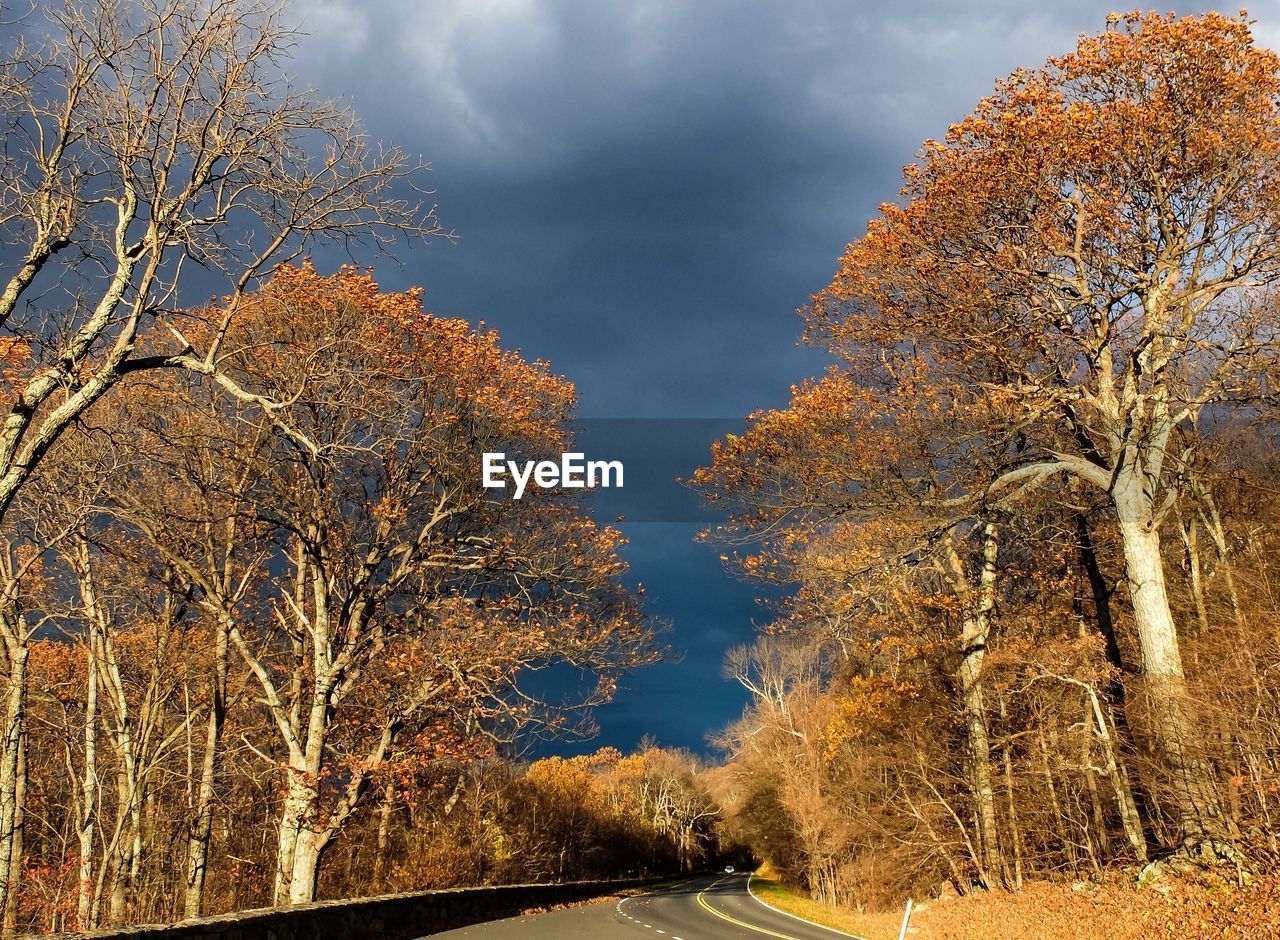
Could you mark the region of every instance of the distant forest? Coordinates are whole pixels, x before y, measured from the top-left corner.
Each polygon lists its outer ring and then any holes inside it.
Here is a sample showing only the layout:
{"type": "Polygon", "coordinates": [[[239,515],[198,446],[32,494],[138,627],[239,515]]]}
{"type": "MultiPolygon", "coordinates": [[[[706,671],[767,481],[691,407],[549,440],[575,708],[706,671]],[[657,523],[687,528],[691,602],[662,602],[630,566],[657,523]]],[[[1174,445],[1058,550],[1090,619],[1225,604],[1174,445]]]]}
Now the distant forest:
{"type": "Polygon", "coordinates": [[[538,488],[508,500],[481,486],[482,454],[567,450],[578,391],[547,364],[506,349],[494,331],[424,309],[422,291],[385,292],[364,267],[318,271],[308,253],[450,237],[421,193],[419,161],[372,141],[347,108],[289,88],[278,76],[294,40],[280,9],[221,0],[75,0],[5,32],[0,200],[6,266],[0,301],[0,917],[5,935],[176,920],[232,910],[431,887],[686,873],[713,864],[762,862],[821,903],[865,912],[895,908],[906,899],[1020,889],[1033,880],[1098,881],[1122,871],[1143,882],[1219,867],[1242,884],[1280,862],[1280,414],[1280,56],[1255,44],[1247,17],[1119,14],[1065,55],[1014,73],[906,168],[902,190],[843,252],[832,281],[803,308],[805,341],[829,352],[835,364],[711,449],[690,481],[723,520],[705,534],[735,573],[768,586],[770,619],[753,643],[728,652],[725,672],[751,695],[742,717],[714,734],[710,758],[659,746],[528,760],[530,740],[586,737],[625,674],[668,653],[622,558],[622,532],[597,520],[580,492],[538,488]],[[551,669],[579,677],[554,699],[529,680],[551,669]],[[194,270],[220,286],[207,303],[189,304],[194,270]]]}

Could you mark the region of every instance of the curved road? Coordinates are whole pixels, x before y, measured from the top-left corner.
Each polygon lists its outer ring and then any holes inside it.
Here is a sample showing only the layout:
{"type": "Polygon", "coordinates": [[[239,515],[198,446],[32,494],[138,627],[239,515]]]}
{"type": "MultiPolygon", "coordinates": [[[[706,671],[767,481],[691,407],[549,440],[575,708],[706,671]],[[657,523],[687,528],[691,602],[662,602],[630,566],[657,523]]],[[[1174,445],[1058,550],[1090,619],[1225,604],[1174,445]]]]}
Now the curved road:
{"type": "Polygon", "coordinates": [[[793,940],[835,940],[854,936],[788,916],[761,903],[748,892],[748,874],[702,876],[631,898],[593,902],[577,907],[479,924],[433,936],[453,940],[642,940],[793,940]]]}

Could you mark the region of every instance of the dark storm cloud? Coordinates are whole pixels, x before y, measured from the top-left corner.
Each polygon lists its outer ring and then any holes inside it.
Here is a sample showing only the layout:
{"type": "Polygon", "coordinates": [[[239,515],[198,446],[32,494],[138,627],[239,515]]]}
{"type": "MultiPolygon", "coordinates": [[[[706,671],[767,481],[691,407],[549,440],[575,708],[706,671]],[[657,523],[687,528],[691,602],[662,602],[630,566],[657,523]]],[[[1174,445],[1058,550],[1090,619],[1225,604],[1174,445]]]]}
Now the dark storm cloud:
{"type": "Polygon", "coordinates": [[[895,194],[899,169],[926,136],[939,135],[1005,72],[1069,47],[1078,31],[1100,28],[1110,3],[1053,4],[1036,11],[1023,2],[947,3],[727,2],[541,2],[461,0],[454,2],[308,2],[298,8],[305,36],[295,67],[301,79],[354,102],[378,137],[397,141],[431,159],[443,219],[463,236],[457,247],[440,244],[408,260],[405,277],[424,282],[436,307],[496,323],[514,343],[566,370],[583,388],[585,412],[600,415],[727,415],[781,400],[789,382],[815,369],[819,359],[794,348],[799,323],[790,312],[823,283],[843,242],[858,234],[877,203],[895,194]]]}
{"type": "MultiPolygon", "coordinates": [[[[785,401],[788,385],[822,369],[823,357],[794,345],[801,324],[791,311],[830,276],[841,247],[898,188],[899,171],[926,137],[942,135],[1002,75],[1070,48],[1079,32],[1100,30],[1113,1],[1032,4],[1022,0],[971,2],[647,2],[643,0],[384,2],[310,0],[296,8],[304,31],[292,69],[298,79],[355,104],[376,137],[394,141],[432,161],[442,220],[462,238],[403,255],[403,267],[378,269],[385,286],[424,285],[433,309],[495,324],[509,343],[550,362],[579,386],[584,415],[724,418],[785,401]]],[[[674,743],[691,744],[741,708],[741,699],[718,679],[721,650],[750,636],[751,590],[720,575],[714,552],[688,543],[688,526],[631,526],[628,556],[653,593],[654,608],[677,623],[673,643],[689,652],[685,664],[646,671],[630,680],[635,692],[601,714],[606,740],[628,746],[643,727],[674,743]]],[[[1259,36],[1276,39],[1265,22],[1259,36]]]]}

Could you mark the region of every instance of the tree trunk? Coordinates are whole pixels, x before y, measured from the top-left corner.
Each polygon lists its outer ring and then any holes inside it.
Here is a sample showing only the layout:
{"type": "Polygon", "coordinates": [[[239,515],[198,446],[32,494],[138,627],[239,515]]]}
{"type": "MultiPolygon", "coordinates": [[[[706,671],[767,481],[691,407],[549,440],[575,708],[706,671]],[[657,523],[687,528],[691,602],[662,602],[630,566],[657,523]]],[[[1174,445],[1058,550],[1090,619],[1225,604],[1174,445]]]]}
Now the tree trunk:
{"type": "MultiPolygon", "coordinates": [[[[26,797],[28,778],[28,733],[24,717],[19,740],[15,784],[14,814],[13,833],[10,848],[9,869],[15,886],[20,886],[24,856],[26,797]]],[[[3,933],[6,937],[14,935],[17,929],[20,895],[16,889],[7,895],[3,916],[3,933]]]]}
{"type": "Polygon", "coordinates": [[[964,718],[970,753],[969,772],[971,796],[974,801],[980,847],[981,878],[985,886],[992,887],[1002,869],[991,768],[990,743],[982,692],[981,672],[995,599],[998,547],[998,533],[994,523],[986,523],[983,532],[983,559],[978,591],[965,613],[962,628],[962,656],[959,674],[964,718]]]}
{"type": "Polygon", "coordinates": [[[314,788],[299,780],[300,772],[290,767],[288,789],[280,817],[275,884],[273,895],[275,906],[282,906],[292,903],[295,860],[304,820],[314,806],[315,793],[314,788]]]}
{"type": "MultiPolygon", "coordinates": [[[[1021,840],[1021,835],[1016,805],[1013,780],[1012,752],[1012,737],[1006,735],[1002,753],[1007,809],[1009,818],[1010,840],[1013,858],[1013,877],[1012,886],[1014,890],[1020,891],[1023,883],[1023,870],[1021,840]]],[[[1007,715],[1004,697],[1000,696],[1000,714],[1003,725],[1007,723],[1007,715]]]]}
{"type": "Polygon", "coordinates": [[[1205,598],[1199,547],[1198,524],[1194,515],[1189,522],[1178,516],[1179,531],[1185,551],[1189,583],[1195,607],[1198,628],[1201,635],[1207,634],[1210,626],[1209,617],[1205,598]]]}
{"type": "MultiPolygon", "coordinates": [[[[1087,732],[1093,728],[1093,716],[1090,701],[1086,698],[1083,703],[1083,727],[1087,733],[1081,735],[1081,766],[1084,774],[1089,797],[1092,825],[1098,848],[1096,856],[1100,864],[1111,856],[1111,845],[1104,808],[1097,781],[1092,752],[1092,735],[1087,732]]],[[[1092,688],[1089,688],[1086,695],[1093,696],[1092,688]]]]}
{"type": "Polygon", "coordinates": [[[221,746],[221,738],[226,712],[226,688],[228,661],[228,624],[220,618],[215,639],[215,660],[211,694],[210,713],[207,720],[205,743],[196,805],[188,842],[184,918],[198,918],[202,911],[212,825],[214,789],[221,746]]]}
{"type": "MultiPolygon", "coordinates": [[[[376,840],[376,855],[374,861],[372,880],[372,887],[375,892],[382,888],[389,845],[390,823],[395,804],[395,778],[389,774],[384,784],[382,797],[379,808],[379,821],[376,840]]],[[[451,799],[456,798],[456,790],[451,799]]]]}
{"type": "Polygon", "coordinates": [[[305,827],[299,832],[294,852],[292,875],[288,900],[290,904],[308,903],[316,900],[317,894],[319,864],[324,848],[328,845],[329,837],[327,833],[317,832],[305,827]]]}
{"type": "Polygon", "coordinates": [[[1121,654],[1116,637],[1111,609],[1111,598],[1114,589],[1108,585],[1101,568],[1089,523],[1085,514],[1081,512],[1076,514],[1077,533],[1081,564],[1088,580],[1094,607],[1095,622],[1105,642],[1108,661],[1119,671],[1126,672],[1126,665],[1121,654]]]}
{"type": "Polygon", "coordinates": [[[1200,500],[1201,506],[1199,513],[1213,542],[1217,559],[1215,574],[1219,571],[1223,574],[1234,619],[1237,627],[1244,629],[1244,620],[1240,598],[1233,572],[1234,564],[1230,557],[1230,552],[1225,529],[1210,490],[1206,488],[1197,488],[1196,493],[1200,500]]]}
{"type": "Polygon", "coordinates": [[[92,922],[94,883],[93,867],[98,795],[97,756],[96,744],[98,684],[97,639],[95,621],[90,617],[86,642],[87,667],[84,739],[85,752],[81,796],[80,826],[78,834],[79,850],[77,913],[79,929],[88,930],[95,926],[92,922]]]}
{"type": "MultiPolygon", "coordinates": [[[[116,775],[118,829],[122,834],[118,841],[111,870],[111,888],[108,900],[108,923],[112,926],[122,925],[126,919],[128,900],[128,880],[133,842],[129,817],[132,811],[132,786],[125,768],[127,762],[122,751],[119,770],[116,775]]],[[[118,739],[121,729],[116,728],[118,739]]]]}
{"type": "Polygon", "coordinates": [[[1230,841],[1233,835],[1224,816],[1211,765],[1202,750],[1202,743],[1188,698],[1177,634],[1168,599],[1158,532],[1138,471],[1130,468],[1118,475],[1114,492],[1126,563],[1126,580],[1132,604],[1141,654],[1140,674],[1145,707],[1143,719],[1168,781],[1163,789],[1171,803],[1180,828],[1182,846],[1190,851],[1202,845],[1230,841]]]}
{"type": "Polygon", "coordinates": [[[1044,729],[1040,729],[1038,737],[1042,768],[1052,819],[1052,825],[1056,836],[1071,866],[1073,873],[1077,869],[1079,863],[1076,844],[1070,837],[1067,816],[1059,799],[1050,757],[1050,752],[1057,754],[1059,750],[1058,738],[1051,725],[1050,732],[1053,738],[1052,748],[1047,741],[1044,729]]]}
{"type": "Polygon", "coordinates": [[[1145,863],[1148,859],[1146,836],[1126,763],[1117,757],[1117,774],[1115,786],[1118,805],[1128,840],[1138,860],[1145,863]]]}
{"type": "Polygon", "coordinates": [[[0,916],[6,916],[16,903],[15,896],[20,883],[21,855],[19,827],[22,817],[20,802],[25,793],[25,787],[19,780],[26,766],[21,754],[24,741],[26,690],[26,669],[29,651],[25,644],[13,644],[9,650],[10,669],[7,693],[0,765],[0,916]]]}
{"type": "MultiPolygon", "coordinates": [[[[1126,838],[1139,861],[1146,862],[1148,858],[1146,836],[1127,768],[1117,753],[1114,737],[1111,732],[1112,725],[1123,724],[1127,727],[1122,704],[1128,695],[1124,681],[1116,681],[1110,686],[1115,702],[1120,703],[1110,723],[1104,713],[1096,690],[1090,685],[1087,690],[1093,710],[1099,739],[1103,746],[1109,777],[1112,781],[1126,838]]],[[[1087,518],[1082,512],[1076,515],[1081,563],[1086,573],[1094,603],[1096,622],[1105,642],[1109,662],[1121,673],[1131,672],[1121,655],[1115,634],[1110,602],[1113,592],[1103,575],[1087,518]]]]}
{"type": "Polygon", "coordinates": [[[995,800],[990,767],[990,744],[982,704],[981,690],[965,689],[964,709],[970,750],[969,785],[975,806],[975,817],[978,831],[982,870],[979,874],[985,887],[994,887],[998,869],[999,852],[995,808],[995,800]]]}

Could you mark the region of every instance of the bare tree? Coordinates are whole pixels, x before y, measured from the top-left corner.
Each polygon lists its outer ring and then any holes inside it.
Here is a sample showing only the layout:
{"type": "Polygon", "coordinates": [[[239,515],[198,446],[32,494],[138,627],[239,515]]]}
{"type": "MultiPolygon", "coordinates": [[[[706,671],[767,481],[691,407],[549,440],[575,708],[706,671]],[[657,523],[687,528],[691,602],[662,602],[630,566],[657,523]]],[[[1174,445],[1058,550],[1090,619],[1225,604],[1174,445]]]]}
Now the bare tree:
{"type": "MultiPolygon", "coordinates": [[[[320,242],[385,244],[396,235],[423,237],[443,233],[430,207],[401,193],[423,166],[398,149],[371,145],[351,111],[289,85],[279,70],[296,36],[285,24],[279,4],[228,0],[71,0],[63,6],[31,13],[45,20],[19,31],[0,59],[0,232],[18,256],[0,290],[0,328],[8,371],[16,373],[0,425],[0,520],[58,437],[129,372],[159,366],[179,366],[217,375],[224,336],[235,316],[239,298],[276,264],[320,242]],[[228,295],[221,319],[196,347],[172,313],[183,300],[184,269],[201,268],[205,286],[228,295]]],[[[6,644],[10,723],[0,760],[0,859],[12,858],[23,718],[25,645],[16,632],[6,644]]],[[[13,865],[0,867],[0,908],[4,907],[12,882],[13,865]]]]}

